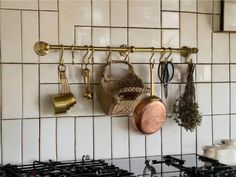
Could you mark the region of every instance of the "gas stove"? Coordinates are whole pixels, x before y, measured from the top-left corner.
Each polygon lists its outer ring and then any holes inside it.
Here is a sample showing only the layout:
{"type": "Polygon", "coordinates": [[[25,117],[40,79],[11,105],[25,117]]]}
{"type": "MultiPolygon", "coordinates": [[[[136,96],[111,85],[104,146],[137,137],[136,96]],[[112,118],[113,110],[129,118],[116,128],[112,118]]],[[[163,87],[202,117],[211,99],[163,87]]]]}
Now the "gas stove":
{"type": "Polygon", "coordinates": [[[230,166],[220,163],[216,160],[212,159],[196,154],[187,154],[183,155],[177,155],[157,156],[142,158],[136,158],[120,160],[113,160],[112,163],[123,168],[133,172],[135,176],[140,177],[236,177],[236,172],[234,168],[230,166]]]}
{"type": "Polygon", "coordinates": [[[33,164],[17,166],[18,165],[12,165],[8,164],[2,167],[1,168],[0,177],[94,177],[98,176],[100,177],[104,176],[109,177],[115,177],[119,176],[122,177],[126,177],[133,176],[133,173],[128,172],[127,170],[123,170],[113,165],[109,164],[103,160],[90,160],[88,156],[84,156],[81,161],[53,161],[49,160],[48,162],[44,162],[36,161],[33,164]]]}
{"type": "Polygon", "coordinates": [[[108,177],[130,177],[177,177],[236,177],[236,171],[232,167],[219,163],[219,161],[195,154],[188,154],[186,155],[177,155],[157,156],[138,158],[115,159],[111,160],[91,160],[89,156],[85,156],[79,161],[54,161],[50,160],[46,162],[35,161],[34,163],[26,165],[12,165],[8,164],[0,167],[0,177],[99,177],[105,176],[108,177]]]}

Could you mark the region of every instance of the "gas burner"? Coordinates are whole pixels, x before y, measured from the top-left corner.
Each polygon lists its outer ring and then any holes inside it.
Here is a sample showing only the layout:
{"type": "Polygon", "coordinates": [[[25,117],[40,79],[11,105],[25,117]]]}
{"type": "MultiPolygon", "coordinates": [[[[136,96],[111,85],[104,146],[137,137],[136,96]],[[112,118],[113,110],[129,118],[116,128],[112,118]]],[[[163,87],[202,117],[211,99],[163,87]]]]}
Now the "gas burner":
{"type": "Polygon", "coordinates": [[[197,159],[195,159],[205,163],[205,165],[203,166],[198,167],[196,166],[184,166],[186,161],[172,156],[163,156],[163,161],[159,161],[155,160],[152,161],[153,164],[166,164],[167,166],[171,166],[177,168],[179,171],[180,169],[180,176],[189,177],[236,177],[236,171],[231,167],[227,165],[221,163],[220,164],[218,160],[210,159],[210,158],[198,155],[196,155],[197,159]]]}
{"type": "Polygon", "coordinates": [[[103,160],[91,160],[90,161],[88,157],[83,157],[81,161],[59,161],[61,162],[49,160],[48,162],[44,162],[36,161],[32,164],[19,166],[9,164],[2,167],[0,173],[3,172],[2,173],[1,177],[95,177],[99,176],[100,177],[104,176],[109,177],[124,177],[133,176],[133,173],[131,173],[125,170],[123,170],[113,165],[110,165],[103,160]]]}

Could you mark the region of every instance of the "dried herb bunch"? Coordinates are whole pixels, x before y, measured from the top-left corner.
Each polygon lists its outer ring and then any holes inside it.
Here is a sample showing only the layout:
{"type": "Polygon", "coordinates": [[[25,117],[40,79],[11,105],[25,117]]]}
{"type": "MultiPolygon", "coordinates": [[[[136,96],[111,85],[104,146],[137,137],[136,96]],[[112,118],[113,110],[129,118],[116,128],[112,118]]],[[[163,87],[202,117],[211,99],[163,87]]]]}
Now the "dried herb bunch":
{"type": "Polygon", "coordinates": [[[187,74],[187,81],[184,92],[176,101],[175,105],[174,106],[174,110],[171,116],[178,124],[179,125],[183,127],[188,131],[188,130],[192,131],[196,128],[195,127],[200,125],[201,123],[202,117],[200,113],[199,112],[198,107],[199,107],[195,100],[195,90],[193,78],[193,74],[195,66],[193,63],[189,63],[188,65],[187,74]]]}

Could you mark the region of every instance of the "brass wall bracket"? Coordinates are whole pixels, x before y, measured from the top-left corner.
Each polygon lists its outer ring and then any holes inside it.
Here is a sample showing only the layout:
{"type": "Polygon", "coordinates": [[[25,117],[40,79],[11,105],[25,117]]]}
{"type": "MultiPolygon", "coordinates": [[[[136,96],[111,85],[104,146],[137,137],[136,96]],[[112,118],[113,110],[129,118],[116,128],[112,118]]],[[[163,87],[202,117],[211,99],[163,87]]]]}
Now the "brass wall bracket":
{"type": "MultiPolygon", "coordinates": [[[[119,52],[122,54],[124,54],[128,52],[132,53],[135,52],[154,52],[152,51],[159,52],[171,52],[180,53],[181,56],[186,57],[190,56],[190,54],[194,54],[198,53],[198,49],[196,48],[190,48],[186,46],[184,46],[180,48],[163,48],[143,47],[139,47],[129,46],[123,45],[119,47],[109,47],[87,46],[75,46],[63,45],[65,51],[66,50],[72,50],[72,46],[73,48],[73,50],[85,50],[102,51],[108,51],[119,52]]],[[[43,56],[48,54],[51,49],[58,50],[59,48],[60,50],[62,45],[51,45],[47,43],[42,41],[37,41],[34,46],[34,50],[39,56],[43,56]]]]}

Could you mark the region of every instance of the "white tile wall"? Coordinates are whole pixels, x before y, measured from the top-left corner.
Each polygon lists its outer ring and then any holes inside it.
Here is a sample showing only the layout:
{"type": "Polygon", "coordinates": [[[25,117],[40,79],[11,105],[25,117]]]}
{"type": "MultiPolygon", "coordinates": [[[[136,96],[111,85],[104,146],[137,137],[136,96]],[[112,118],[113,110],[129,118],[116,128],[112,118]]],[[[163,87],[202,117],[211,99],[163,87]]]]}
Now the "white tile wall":
{"type": "MultiPolygon", "coordinates": [[[[223,138],[235,138],[236,89],[235,65],[236,61],[235,34],[221,33],[214,33],[213,29],[218,25],[211,20],[219,17],[219,0],[182,0],[178,1],[172,0],[131,0],[105,0],[101,2],[81,0],[76,1],[70,0],[47,0],[10,1],[2,0],[0,9],[1,63],[0,75],[1,79],[1,122],[2,128],[0,132],[2,141],[0,145],[2,163],[27,163],[36,160],[45,160],[52,159],[56,160],[77,159],[88,153],[92,158],[114,158],[168,154],[202,152],[201,146],[214,143],[223,138]],[[58,52],[51,50],[47,56],[39,57],[33,52],[33,45],[38,39],[52,44],[67,44],[109,46],[107,45],[118,46],[125,44],[149,47],[180,47],[185,45],[191,47],[198,47],[199,53],[190,57],[197,63],[195,75],[196,87],[196,98],[199,104],[199,109],[203,116],[202,125],[193,132],[187,132],[179,127],[173,120],[168,119],[162,130],[152,135],[145,136],[135,131],[129,117],[113,117],[105,116],[98,100],[98,95],[101,67],[105,60],[107,53],[103,52],[95,52],[94,56],[96,64],[89,66],[93,75],[93,82],[94,100],[88,101],[82,97],[83,88],[83,81],[81,77],[81,63],[84,52],[75,51],[75,65],[71,65],[71,52],[66,51],[63,58],[67,64],[67,72],[72,91],[76,97],[78,103],[66,114],[54,115],[50,96],[59,92],[57,70],[58,52]]],[[[185,59],[174,53],[171,57],[177,63],[173,83],[169,85],[169,99],[163,99],[167,106],[168,112],[172,112],[174,102],[185,87],[186,65],[181,63],[185,59]]],[[[130,58],[136,72],[143,80],[147,86],[150,81],[148,60],[151,53],[132,53],[130,58]]],[[[156,61],[155,70],[155,94],[163,98],[163,89],[157,76],[158,59],[160,55],[156,53],[154,57],[156,61]]],[[[112,58],[116,59],[120,58],[119,54],[113,53],[112,58]]]]}

